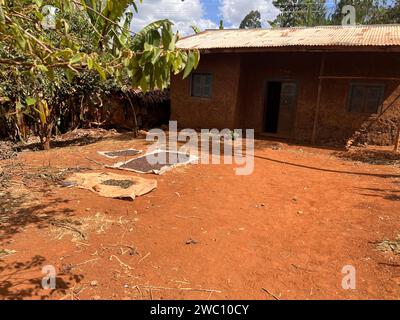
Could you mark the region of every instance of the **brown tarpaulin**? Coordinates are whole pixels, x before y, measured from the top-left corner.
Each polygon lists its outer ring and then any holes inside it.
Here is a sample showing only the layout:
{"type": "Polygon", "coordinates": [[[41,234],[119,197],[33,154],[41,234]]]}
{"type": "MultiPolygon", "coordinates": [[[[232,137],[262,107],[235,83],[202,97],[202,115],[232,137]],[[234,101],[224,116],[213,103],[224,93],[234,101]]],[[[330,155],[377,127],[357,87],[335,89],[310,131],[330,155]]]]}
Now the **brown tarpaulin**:
{"type": "Polygon", "coordinates": [[[101,196],[111,198],[131,198],[133,201],[137,196],[141,196],[150,192],[157,188],[157,180],[145,179],[137,177],[103,172],[104,173],[75,173],[65,181],[74,186],[89,190],[96,193],[101,196]]]}

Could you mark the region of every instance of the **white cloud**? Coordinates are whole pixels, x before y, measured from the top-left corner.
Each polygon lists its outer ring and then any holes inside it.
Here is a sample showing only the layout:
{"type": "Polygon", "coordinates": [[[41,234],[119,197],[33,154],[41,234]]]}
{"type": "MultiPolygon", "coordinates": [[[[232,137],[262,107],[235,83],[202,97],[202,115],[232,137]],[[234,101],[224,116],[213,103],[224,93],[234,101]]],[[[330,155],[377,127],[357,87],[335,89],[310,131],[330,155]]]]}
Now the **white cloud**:
{"type": "Polygon", "coordinates": [[[205,12],[200,0],[188,0],[184,1],[180,0],[145,0],[142,4],[138,3],[138,14],[134,14],[132,26],[132,31],[137,31],[154,21],[164,19],[170,19],[174,24],[174,31],[180,30],[178,31],[183,35],[193,34],[192,33],[191,25],[195,25],[202,30],[209,28],[215,28],[218,26],[212,21],[204,18],[205,12]]]}
{"type": "Polygon", "coordinates": [[[248,13],[253,10],[258,10],[261,14],[262,23],[263,27],[269,26],[268,25],[267,21],[274,20],[279,13],[279,10],[275,7],[273,5],[271,0],[220,0],[221,4],[220,9],[220,13],[224,21],[226,27],[234,28],[238,28],[241,22],[248,13]]]}

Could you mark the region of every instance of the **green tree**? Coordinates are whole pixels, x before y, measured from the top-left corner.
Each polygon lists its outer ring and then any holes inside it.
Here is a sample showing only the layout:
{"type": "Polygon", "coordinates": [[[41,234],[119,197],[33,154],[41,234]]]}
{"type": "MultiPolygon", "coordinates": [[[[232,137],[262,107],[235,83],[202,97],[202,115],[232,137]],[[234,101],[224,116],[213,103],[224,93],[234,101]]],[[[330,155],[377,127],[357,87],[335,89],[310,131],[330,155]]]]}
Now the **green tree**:
{"type": "Polygon", "coordinates": [[[308,26],[312,26],[323,25],[327,24],[327,12],[326,8],[325,1],[319,0],[274,0],[273,2],[274,6],[281,10],[281,12],[275,20],[270,22],[271,25],[275,27],[285,27],[308,26]]]}
{"type": "Polygon", "coordinates": [[[172,23],[167,20],[156,21],[134,35],[130,29],[133,14],[130,9],[137,11],[136,0],[0,0],[0,75],[2,79],[11,79],[14,84],[22,85],[16,95],[2,82],[0,89],[0,100],[15,104],[15,114],[28,116],[35,124],[44,149],[48,149],[50,140],[60,106],[59,93],[77,78],[88,72],[93,73],[102,81],[112,80],[118,83],[128,83],[145,91],[158,87],[162,89],[168,87],[171,73],[182,73],[185,78],[197,67],[200,57],[198,50],[178,50],[175,45],[178,38],[172,31],[172,23]],[[58,10],[49,20],[45,7],[49,5],[58,10]],[[44,22],[54,21],[51,27],[44,22]]]}
{"type": "Polygon", "coordinates": [[[387,11],[387,23],[400,23],[400,0],[396,0],[393,4],[387,11]]]}
{"type": "Polygon", "coordinates": [[[340,25],[344,16],[347,13],[343,13],[344,6],[349,5],[354,6],[356,15],[355,20],[356,24],[374,24],[395,23],[400,20],[397,18],[400,11],[395,12],[399,7],[399,1],[397,0],[393,7],[390,7],[388,0],[341,0],[337,2],[334,12],[331,17],[331,23],[336,25],[340,25]]]}
{"type": "Polygon", "coordinates": [[[261,22],[261,16],[260,12],[256,10],[257,11],[252,11],[248,14],[246,16],[241,23],[239,28],[242,29],[253,29],[260,28],[262,27],[261,22]]]}

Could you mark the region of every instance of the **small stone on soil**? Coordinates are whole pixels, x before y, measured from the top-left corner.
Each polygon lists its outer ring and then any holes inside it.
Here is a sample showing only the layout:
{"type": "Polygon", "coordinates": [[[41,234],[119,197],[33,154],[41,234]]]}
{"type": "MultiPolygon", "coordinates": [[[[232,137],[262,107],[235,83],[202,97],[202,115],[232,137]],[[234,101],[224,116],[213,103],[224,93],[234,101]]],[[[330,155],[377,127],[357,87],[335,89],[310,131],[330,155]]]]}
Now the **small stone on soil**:
{"type": "Polygon", "coordinates": [[[94,287],[98,285],[98,281],[94,280],[90,282],[90,285],[94,287]]]}
{"type": "Polygon", "coordinates": [[[191,239],[190,239],[185,243],[188,245],[194,245],[198,244],[198,241],[191,239]]]}

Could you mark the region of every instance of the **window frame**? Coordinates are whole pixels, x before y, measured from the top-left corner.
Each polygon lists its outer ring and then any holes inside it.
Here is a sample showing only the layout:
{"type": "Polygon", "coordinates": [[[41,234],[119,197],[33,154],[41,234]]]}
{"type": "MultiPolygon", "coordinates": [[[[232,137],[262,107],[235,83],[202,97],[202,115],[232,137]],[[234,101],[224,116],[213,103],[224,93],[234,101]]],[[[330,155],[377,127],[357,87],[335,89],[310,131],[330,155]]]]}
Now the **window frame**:
{"type": "Polygon", "coordinates": [[[191,98],[204,99],[209,100],[212,98],[213,92],[213,74],[209,72],[194,72],[191,74],[190,87],[190,94],[191,98]],[[210,94],[209,96],[205,96],[201,95],[200,96],[194,95],[194,86],[195,76],[209,76],[211,77],[210,90],[210,94]]]}
{"type": "Polygon", "coordinates": [[[386,89],[386,85],[385,84],[381,82],[377,83],[355,82],[351,82],[349,86],[348,96],[347,103],[347,112],[355,114],[377,114],[381,111],[386,89]],[[365,96],[364,99],[363,104],[361,108],[361,111],[353,110],[352,107],[353,92],[356,87],[362,87],[365,91],[365,88],[371,87],[378,88],[381,90],[380,96],[380,100],[378,105],[376,111],[372,112],[368,111],[365,110],[365,96]]]}

